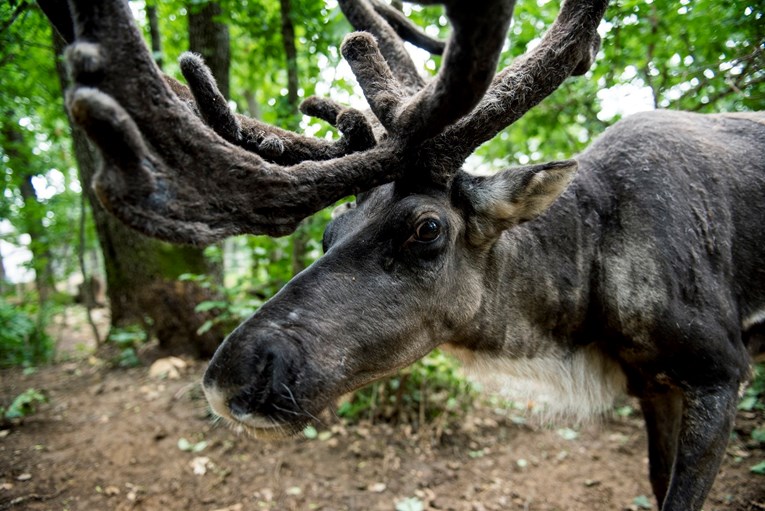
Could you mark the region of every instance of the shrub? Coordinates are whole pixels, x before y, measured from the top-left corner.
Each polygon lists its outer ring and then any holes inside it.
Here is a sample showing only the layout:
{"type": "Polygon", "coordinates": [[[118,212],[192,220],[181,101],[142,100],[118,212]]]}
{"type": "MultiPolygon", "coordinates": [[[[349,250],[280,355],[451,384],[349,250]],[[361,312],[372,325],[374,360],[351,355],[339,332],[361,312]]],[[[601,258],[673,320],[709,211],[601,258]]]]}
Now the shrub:
{"type": "Polygon", "coordinates": [[[475,392],[470,383],[459,373],[457,362],[440,350],[436,350],[425,358],[400,371],[394,376],[371,384],[354,392],[350,398],[339,406],[337,414],[351,422],[367,419],[373,422],[386,422],[410,424],[416,427],[421,427],[438,418],[450,419],[456,417],[472,405],[475,392]]]}
{"type": "Polygon", "coordinates": [[[0,298],[0,366],[5,367],[17,365],[30,366],[47,362],[52,358],[54,351],[54,343],[44,330],[44,323],[38,313],[33,312],[29,305],[16,305],[8,303],[5,299],[0,298]]]}
{"type": "Polygon", "coordinates": [[[107,339],[117,347],[119,351],[118,355],[113,361],[117,366],[126,368],[140,366],[140,361],[137,355],[137,351],[141,344],[145,342],[147,338],[146,332],[137,326],[118,328],[116,327],[112,328],[107,339]]]}
{"type": "Polygon", "coordinates": [[[30,388],[25,391],[16,397],[7,409],[0,406],[0,418],[3,421],[9,421],[21,419],[35,413],[36,409],[36,405],[47,402],[47,399],[42,392],[34,388],[30,388]]]}

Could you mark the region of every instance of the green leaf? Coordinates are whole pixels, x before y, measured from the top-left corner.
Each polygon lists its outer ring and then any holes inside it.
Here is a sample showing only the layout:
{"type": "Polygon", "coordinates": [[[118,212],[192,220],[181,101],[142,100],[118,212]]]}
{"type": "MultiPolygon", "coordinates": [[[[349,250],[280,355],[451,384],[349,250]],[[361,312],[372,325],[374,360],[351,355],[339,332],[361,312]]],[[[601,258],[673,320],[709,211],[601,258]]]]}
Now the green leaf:
{"type": "Polygon", "coordinates": [[[752,411],[755,407],[758,401],[757,396],[745,396],[740,402],[738,406],[738,410],[748,411],[752,411]]]}
{"type": "Polygon", "coordinates": [[[206,320],[196,331],[197,335],[202,335],[210,330],[214,325],[214,321],[212,320],[206,320]]]}
{"type": "Polygon", "coordinates": [[[634,498],[632,502],[634,505],[642,509],[652,509],[652,504],[648,497],[644,495],[639,496],[634,498]]]}
{"type": "Polygon", "coordinates": [[[117,361],[118,366],[125,368],[136,367],[141,365],[140,359],[138,357],[136,351],[133,347],[128,347],[121,351],[117,361]]]}
{"type": "Polygon", "coordinates": [[[212,300],[208,301],[204,301],[199,303],[195,308],[195,312],[205,312],[209,311],[213,309],[224,309],[228,306],[227,302],[218,300],[212,300]]]}
{"type": "Polygon", "coordinates": [[[3,415],[7,419],[16,419],[25,417],[33,414],[36,410],[36,405],[47,402],[47,398],[38,390],[33,388],[29,388],[15,398],[11,405],[6,409],[3,415]]]}
{"type": "Polygon", "coordinates": [[[195,443],[191,442],[183,437],[178,440],[177,445],[179,449],[185,452],[189,452],[196,453],[200,452],[206,448],[208,444],[205,440],[195,443]]]}
{"type": "Polygon", "coordinates": [[[397,501],[395,505],[395,511],[424,511],[424,505],[422,501],[415,497],[410,497],[412,498],[407,498],[397,501]]]}
{"type": "Polygon", "coordinates": [[[751,467],[750,468],[750,472],[761,475],[765,475],[765,461],[763,461],[751,467]]]}

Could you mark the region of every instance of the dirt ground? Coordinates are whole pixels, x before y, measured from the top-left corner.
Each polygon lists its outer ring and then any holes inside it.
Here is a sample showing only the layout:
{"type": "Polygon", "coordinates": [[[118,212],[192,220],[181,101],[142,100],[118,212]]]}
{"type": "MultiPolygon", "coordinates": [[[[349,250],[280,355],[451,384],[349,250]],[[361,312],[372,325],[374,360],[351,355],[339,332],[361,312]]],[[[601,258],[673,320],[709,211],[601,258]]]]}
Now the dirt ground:
{"type": "MultiPolygon", "coordinates": [[[[18,369],[0,371],[0,404],[8,404],[13,397],[30,387],[44,390],[49,402],[22,423],[0,430],[0,510],[364,510],[416,511],[421,510],[628,510],[655,509],[647,477],[646,441],[639,414],[609,417],[597,424],[582,426],[531,426],[518,419],[517,412],[482,402],[450,426],[412,432],[410,427],[381,424],[347,425],[337,419],[319,428],[317,437],[263,444],[211,422],[198,383],[205,366],[192,362],[177,379],[150,378],[148,367],[111,370],[94,357],[60,362],[27,375],[18,369]]],[[[706,510],[765,510],[765,476],[750,473],[750,467],[765,460],[765,449],[751,440],[751,430],[765,425],[764,413],[741,412],[706,510]]]]}

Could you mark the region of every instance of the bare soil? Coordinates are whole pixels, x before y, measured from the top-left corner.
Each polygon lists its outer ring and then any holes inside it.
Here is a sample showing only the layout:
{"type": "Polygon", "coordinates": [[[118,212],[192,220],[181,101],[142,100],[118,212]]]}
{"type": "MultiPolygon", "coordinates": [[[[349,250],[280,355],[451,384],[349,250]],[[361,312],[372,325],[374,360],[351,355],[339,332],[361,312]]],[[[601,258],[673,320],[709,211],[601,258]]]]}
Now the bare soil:
{"type": "MultiPolygon", "coordinates": [[[[647,476],[646,440],[639,415],[606,417],[601,423],[573,428],[530,426],[519,421],[514,412],[482,402],[452,424],[438,424],[415,433],[406,425],[368,424],[349,426],[336,418],[318,429],[318,437],[263,444],[211,422],[198,384],[205,364],[192,362],[179,379],[150,379],[148,367],[109,369],[101,360],[93,358],[58,363],[26,376],[18,369],[0,371],[0,404],[6,404],[27,388],[43,389],[49,400],[35,414],[0,431],[0,509],[54,510],[429,510],[625,510],[656,509],[647,476]]],[[[752,429],[765,425],[764,413],[741,412],[706,510],[765,510],[765,476],[750,473],[750,467],[765,460],[765,448],[750,439],[752,429]]]]}

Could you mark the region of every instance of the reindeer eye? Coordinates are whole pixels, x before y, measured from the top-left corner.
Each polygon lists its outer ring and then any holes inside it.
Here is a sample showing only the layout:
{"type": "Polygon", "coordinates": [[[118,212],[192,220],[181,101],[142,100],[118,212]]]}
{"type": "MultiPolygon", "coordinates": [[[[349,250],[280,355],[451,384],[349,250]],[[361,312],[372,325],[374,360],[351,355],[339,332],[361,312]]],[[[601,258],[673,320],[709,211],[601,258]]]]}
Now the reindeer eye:
{"type": "Polygon", "coordinates": [[[433,218],[429,218],[419,223],[416,228],[414,237],[417,241],[424,242],[431,242],[436,240],[440,236],[441,230],[441,225],[439,221],[433,218]]]}

